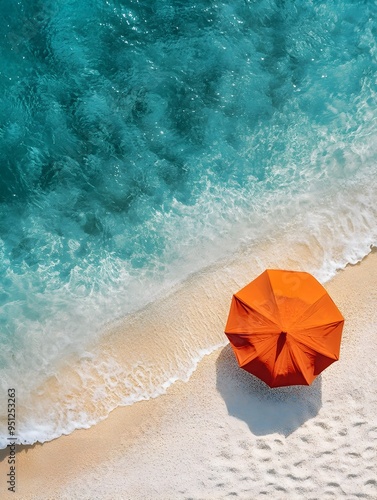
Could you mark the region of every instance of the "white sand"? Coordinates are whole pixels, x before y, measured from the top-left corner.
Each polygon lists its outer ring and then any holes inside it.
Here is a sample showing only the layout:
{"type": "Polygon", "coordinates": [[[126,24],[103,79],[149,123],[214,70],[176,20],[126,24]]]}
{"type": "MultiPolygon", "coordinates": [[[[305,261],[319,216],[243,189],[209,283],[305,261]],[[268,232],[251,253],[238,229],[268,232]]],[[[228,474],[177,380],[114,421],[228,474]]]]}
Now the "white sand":
{"type": "Polygon", "coordinates": [[[309,387],[295,387],[270,390],[261,382],[238,368],[229,347],[222,348],[202,361],[188,383],[178,382],[168,389],[167,394],[151,400],[115,410],[108,419],[88,430],[79,431],[51,442],[24,449],[17,454],[17,495],[6,495],[4,490],[8,467],[5,452],[0,467],[0,498],[161,499],[220,499],[231,497],[247,499],[268,498],[276,499],[377,498],[377,327],[377,253],[372,253],[360,264],[348,267],[325,286],[346,318],[340,361],[332,365],[309,387]]]}

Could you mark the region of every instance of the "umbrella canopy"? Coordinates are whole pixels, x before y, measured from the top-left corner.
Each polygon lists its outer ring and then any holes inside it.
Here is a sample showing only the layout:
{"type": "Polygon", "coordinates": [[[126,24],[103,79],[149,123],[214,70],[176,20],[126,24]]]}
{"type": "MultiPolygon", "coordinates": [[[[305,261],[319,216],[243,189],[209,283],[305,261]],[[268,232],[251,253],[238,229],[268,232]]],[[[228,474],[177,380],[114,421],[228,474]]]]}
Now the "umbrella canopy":
{"type": "Polygon", "coordinates": [[[309,385],[322,371],[339,358],[340,346],[344,318],[322,285],[310,274],[302,272],[268,269],[233,296],[225,332],[230,342],[240,367],[255,375],[271,387],[294,385],[309,385]]]}

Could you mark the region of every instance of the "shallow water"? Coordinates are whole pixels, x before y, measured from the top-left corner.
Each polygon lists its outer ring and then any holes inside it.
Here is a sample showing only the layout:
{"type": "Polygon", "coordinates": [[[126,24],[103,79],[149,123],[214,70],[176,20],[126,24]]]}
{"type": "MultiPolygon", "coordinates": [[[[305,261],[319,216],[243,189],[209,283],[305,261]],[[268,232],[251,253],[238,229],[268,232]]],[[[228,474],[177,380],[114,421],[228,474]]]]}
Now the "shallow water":
{"type": "MultiPolygon", "coordinates": [[[[2,396],[15,385],[20,401],[52,375],[61,361],[88,351],[108,322],[143,307],[194,272],[265,240],[272,242],[283,232],[293,244],[309,248],[308,269],[324,282],[348,262],[358,262],[377,241],[376,178],[377,168],[376,53],[377,7],[372,3],[341,1],[329,5],[287,1],[182,2],[178,1],[73,1],[0,3],[4,19],[0,27],[0,143],[0,360],[2,396]]],[[[31,408],[19,439],[35,440],[27,435],[27,419],[33,419],[31,408]]],[[[87,414],[76,426],[93,420],[87,414]]],[[[259,253],[258,262],[263,267],[264,252],[259,253]]]]}

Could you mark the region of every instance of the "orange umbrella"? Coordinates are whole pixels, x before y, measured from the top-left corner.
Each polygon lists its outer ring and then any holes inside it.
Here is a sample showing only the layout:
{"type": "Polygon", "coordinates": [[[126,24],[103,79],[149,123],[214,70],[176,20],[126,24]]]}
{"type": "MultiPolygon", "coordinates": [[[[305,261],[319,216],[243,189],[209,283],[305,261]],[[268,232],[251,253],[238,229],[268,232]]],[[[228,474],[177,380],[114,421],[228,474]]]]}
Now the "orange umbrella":
{"type": "Polygon", "coordinates": [[[309,385],[322,371],[339,358],[340,345],[344,319],[336,306],[322,285],[310,274],[303,272],[276,270],[267,270],[233,296],[225,332],[230,342],[240,367],[255,375],[271,387],[294,385],[309,385]]]}

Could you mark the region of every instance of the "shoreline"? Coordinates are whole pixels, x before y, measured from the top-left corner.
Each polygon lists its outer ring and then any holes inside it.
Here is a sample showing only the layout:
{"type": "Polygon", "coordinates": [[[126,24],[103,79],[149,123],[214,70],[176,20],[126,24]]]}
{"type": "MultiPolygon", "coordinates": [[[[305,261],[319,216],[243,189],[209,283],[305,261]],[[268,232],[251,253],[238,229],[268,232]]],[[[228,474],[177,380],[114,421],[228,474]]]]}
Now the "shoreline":
{"type": "MultiPolygon", "coordinates": [[[[19,447],[17,457],[17,498],[124,498],[124,494],[131,498],[221,498],[229,493],[226,485],[236,490],[242,498],[260,493],[264,479],[261,463],[273,461],[272,450],[292,447],[298,450],[297,462],[306,461],[302,443],[321,448],[315,440],[315,433],[326,434],[329,428],[335,430],[336,436],[355,434],[354,425],[343,416],[339,406],[345,403],[353,408],[358,427],[369,426],[368,439],[377,439],[377,401],[365,380],[359,388],[360,373],[367,370],[371,381],[377,376],[375,357],[377,346],[370,324],[375,316],[377,271],[377,254],[374,249],[362,262],[349,265],[324,285],[346,318],[340,361],[331,366],[308,388],[286,388],[273,392],[235,366],[229,347],[221,348],[202,360],[188,382],[176,381],[162,396],[112,410],[108,418],[88,429],[80,430],[46,443],[19,447]],[[239,457],[250,449],[256,450],[256,459],[252,465],[261,478],[253,487],[246,478],[243,484],[255,490],[238,491],[240,470],[239,457]],[[226,431],[231,428],[245,435],[244,443],[232,452],[221,452],[218,443],[224,446],[230,438],[226,431]],[[214,485],[210,488],[212,479],[224,466],[227,480],[222,487],[214,485]],[[284,418],[278,423],[270,410],[278,403],[284,418]],[[338,420],[328,418],[325,406],[334,408],[338,420]],[[252,410],[247,399],[263,406],[263,412],[252,410]],[[363,359],[365,351],[372,354],[371,359],[363,359]],[[238,396],[246,391],[249,397],[244,400],[238,396]],[[289,408],[281,402],[288,397],[289,408]],[[298,439],[302,433],[307,441],[298,439]],[[187,476],[182,480],[179,470],[187,476]],[[207,432],[213,427],[214,436],[207,432]],[[145,481],[140,482],[141,470],[145,481]]],[[[360,479],[365,479],[363,488],[368,499],[377,489],[377,484],[362,474],[372,462],[368,459],[355,478],[349,477],[352,471],[338,471],[347,487],[360,486],[360,479]]],[[[0,452],[0,494],[6,498],[5,481],[7,470],[7,449],[0,452]]],[[[353,443],[346,441],[331,451],[332,459],[340,464],[340,451],[353,443]]],[[[373,444],[355,435],[358,443],[365,446],[364,455],[371,457],[373,444]]],[[[291,497],[288,488],[280,497],[275,489],[268,492],[273,498],[295,498],[296,488],[291,497]]],[[[303,478],[297,478],[303,487],[308,495],[311,490],[303,478]]],[[[216,315],[209,320],[215,323],[223,319],[216,315]]],[[[340,494],[339,487],[331,486],[336,494],[340,494]]],[[[307,479],[311,471],[304,467],[307,479]]],[[[227,299],[221,307],[228,308],[227,299]]]]}
{"type": "MultiPolygon", "coordinates": [[[[222,259],[187,276],[183,271],[182,279],[159,295],[141,309],[105,324],[99,335],[86,342],[74,353],[61,356],[56,345],[55,361],[47,367],[38,385],[16,371],[16,380],[11,375],[7,385],[15,384],[18,395],[18,431],[23,443],[46,442],[80,428],[88,428],[106,418],[115,408],[158,396],[166,392],[167,388],[178,380],[187,380],[196,368],[199,360],[218,346],[227,344],[223,332],[232,295],[267,268],[293,269],[311,273],[322,283],[334,275],[336,269],[359,261],[370,248],[370,241],[374,240],[373,232],[368,236],[364,236],[354,248],[351,244],[358,233],[353,234],[352,240],[344,240],[343,225],[338,228],[343,237],[327,246],[328,235],[324,229],[322,237],[310,231],[311,223],[299,217],[289,225],[249,246],[244,242],[235,254],[231,252],[222,259]]],[[[6,445],[5,415],[1,421],[3,428],[1,446],[6,445]]],[[[317,214],[326,228],[327,212],[322,210],[317,214]]],[[[6,399],[3,394],[2,398],[5,408],[6,399]]]]}

